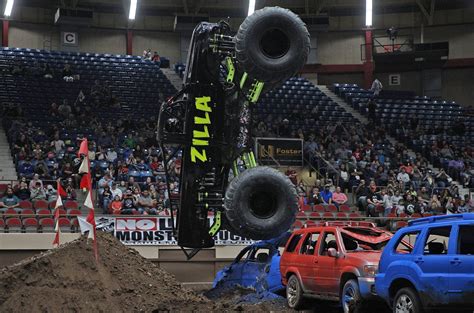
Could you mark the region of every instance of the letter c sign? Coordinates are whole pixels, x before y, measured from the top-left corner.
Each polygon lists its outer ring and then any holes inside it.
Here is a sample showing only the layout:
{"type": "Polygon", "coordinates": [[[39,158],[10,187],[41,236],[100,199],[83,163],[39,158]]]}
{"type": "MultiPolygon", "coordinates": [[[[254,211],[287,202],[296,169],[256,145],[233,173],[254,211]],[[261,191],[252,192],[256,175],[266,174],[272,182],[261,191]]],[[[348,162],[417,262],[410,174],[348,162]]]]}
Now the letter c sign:
{"type": "Polygon", "coordinates": [[[65,45],[76,46],[77,44],[77,37],[78,37],[77,33],[73,32],[63,32],[62,35],[62,44],[65,45]]]}

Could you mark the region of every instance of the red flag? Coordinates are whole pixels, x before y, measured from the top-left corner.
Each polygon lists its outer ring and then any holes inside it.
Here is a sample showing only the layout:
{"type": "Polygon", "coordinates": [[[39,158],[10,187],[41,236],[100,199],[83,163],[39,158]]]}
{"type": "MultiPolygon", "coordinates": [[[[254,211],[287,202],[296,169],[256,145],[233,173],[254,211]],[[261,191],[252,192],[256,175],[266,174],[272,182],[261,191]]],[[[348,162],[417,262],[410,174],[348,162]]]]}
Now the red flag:
{"type": "Polygon", "coordinates": [[[59,246],[60,243],[59,238],[59,231],[57,231],[55,235],[55,236],[53,243],[53,247],[54,245],[59,246]]]}
{"type": "Polygon", "coordinates": [[[87,138],[84,138],[81,143],[80,146],[78,153],[78,157],[80,157],[82,153],[82,155],[88,156],[88,142],[87,138]]]}
{"type": "Polygon", "coordinates": [[[67,194],[61,185],[60,180],[58,180],[57,183],[57,188],[58,198],[61,197],[67,197],[67,194]]]}
{"type": "Polygon", "coordinates": [[[84,189],[91,190],[91,177],[90,172],[85,174],[81,177],[80,185],[80,189],[84,189]]]}

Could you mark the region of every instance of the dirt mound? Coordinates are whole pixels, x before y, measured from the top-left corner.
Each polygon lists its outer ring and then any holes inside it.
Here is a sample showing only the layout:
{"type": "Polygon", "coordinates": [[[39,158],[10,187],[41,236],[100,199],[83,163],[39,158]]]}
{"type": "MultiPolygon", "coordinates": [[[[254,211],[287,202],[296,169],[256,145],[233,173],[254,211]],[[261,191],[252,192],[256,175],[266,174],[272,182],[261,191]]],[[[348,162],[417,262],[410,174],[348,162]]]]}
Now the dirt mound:
{"type": "MultiPolygon", "coordinates": [[[[98,241],[100,252],[100,261],[97,265],[93,256],[92,245],[82,238],[9,267],[0,270],[0,312],[163,312],[179,312],[242,311],[280,311],[285,309],[280,302],[251,300],[243,304],[233,292],[224,293],[218,298],[209,299],[183,287],[173,276],[139,255],[135,250],[126,247],[109,234],[98,232],[98,241]]],[[[246,296],[249,292],[235,291],[246,296]]]]}

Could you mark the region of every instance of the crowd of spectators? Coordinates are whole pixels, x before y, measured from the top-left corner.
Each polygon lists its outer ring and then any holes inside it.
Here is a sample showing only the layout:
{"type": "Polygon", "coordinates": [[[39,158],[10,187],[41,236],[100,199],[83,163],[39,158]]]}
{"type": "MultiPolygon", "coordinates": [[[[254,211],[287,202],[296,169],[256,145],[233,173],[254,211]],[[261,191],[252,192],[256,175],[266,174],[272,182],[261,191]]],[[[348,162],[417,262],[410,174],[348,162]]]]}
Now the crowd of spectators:
{"type": "MultiPolygon", "coordinates": [[[[442,168],[437,172],[428,166],[429,162],[421,153],[409,154],[406,146],[402,144],[391,144],[384,129],[372,123],[365,125],[357,124],[345,125],[340,123],[323,127],[318,127],[317,131],[305,135],[301,130],[289,134],[291,137],[304,139],[304,155],[324,179],[317,179],[315,186],[305,186],[301,183],[297,185],[301,204],[341,205],[348,202],[348,193],[352,193],[354,205],[368,216],[386,216],[393,214],[400,215],[405,214],[409,216],[416,213],[449,214],[470,212],[474,210],[474,202],[467,196],[461,198],[457,185],[453,184],[452,171],[448,172],[442,168]]],[[[276,131],[278,135],[282,135],[278,131],[286,128],[284,119],[276,131]]],[[[259,129],[264,129],[266,125],[265,121],[261,121],[257,123],[259,129]]],[[[288,177],[292,174],[287,172],[288,177]]]]}

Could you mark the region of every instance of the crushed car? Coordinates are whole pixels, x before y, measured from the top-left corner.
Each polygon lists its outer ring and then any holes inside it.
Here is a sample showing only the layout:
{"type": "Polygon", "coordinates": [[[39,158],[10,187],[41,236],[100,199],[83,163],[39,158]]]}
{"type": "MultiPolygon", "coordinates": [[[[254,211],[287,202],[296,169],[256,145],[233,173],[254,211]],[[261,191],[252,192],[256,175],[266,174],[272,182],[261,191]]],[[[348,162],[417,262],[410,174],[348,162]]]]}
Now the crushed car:
{"type": "Polygon", "coordinates": [[[287,244],[280,260],[280,269],[283,283],[286,287],[287,302],[289,307],[295,309],[303,309],[310,298],[335,301],[339,301],[345,313],[352,312],[368,312],[367,307],[369,300],[376,300],[375,293],[375,279],[382,250],[392,237],[391,232],[378,228],[373,223],[366,226],[355,226],[348,222],[327,222],[322,226],[305,228],[294,231],[287,244]]]}
{"type": "Polygon", "coordinates": [[[276,238],[257,242],[242,249],[231,264],[225,267],[217,273],[213,284],[213,288],[240,286],[254,289],[258,292],[264,292],[281,293],[285,288],[282,284],[280,270],[280,248],[284,246],[291,233],[285,233],[276,238]]]}

